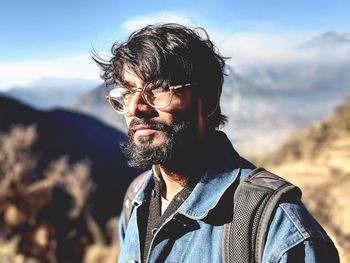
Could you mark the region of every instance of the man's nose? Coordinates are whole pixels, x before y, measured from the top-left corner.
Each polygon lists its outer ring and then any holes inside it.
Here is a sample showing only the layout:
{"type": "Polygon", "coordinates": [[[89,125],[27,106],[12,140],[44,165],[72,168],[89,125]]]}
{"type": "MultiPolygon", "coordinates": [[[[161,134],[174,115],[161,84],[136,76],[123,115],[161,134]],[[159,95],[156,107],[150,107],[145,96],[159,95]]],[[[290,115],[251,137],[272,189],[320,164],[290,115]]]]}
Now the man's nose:
{"type": "Polygon", "coordinates": [[[149,105],[148,105],[146,101],[144,99],[141,92],[140,91],[136,91],[138,92],[135,92],[130,102],[129,107],[129,113],[134,116],[138,116],[138,115],[151,112],[154,109],[149,105]]]}

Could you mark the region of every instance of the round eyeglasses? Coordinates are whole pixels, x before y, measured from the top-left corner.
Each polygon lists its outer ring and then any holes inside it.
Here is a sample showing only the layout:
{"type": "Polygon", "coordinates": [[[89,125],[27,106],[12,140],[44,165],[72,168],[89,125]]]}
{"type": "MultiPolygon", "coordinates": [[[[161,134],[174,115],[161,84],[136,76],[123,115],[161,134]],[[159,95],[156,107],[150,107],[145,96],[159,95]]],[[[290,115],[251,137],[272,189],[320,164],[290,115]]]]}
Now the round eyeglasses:
{"type": "Polygon", "coordinates": [[[172,86],[166,83],[159,85],[153,83],[149,83],[141,87],[126,87],[119,85],[109,91],[108,95],[106,97],[112,107],[117,113],[124,114],[129,111],[129,105],[133,96],[136,92],[140,92],[145,102],[152,107],[158,109],[162,109],[168,106],[171,102],[173,95],[173,91],[182,88],[194,86],[195,84],[190,83],[172,86]]]}

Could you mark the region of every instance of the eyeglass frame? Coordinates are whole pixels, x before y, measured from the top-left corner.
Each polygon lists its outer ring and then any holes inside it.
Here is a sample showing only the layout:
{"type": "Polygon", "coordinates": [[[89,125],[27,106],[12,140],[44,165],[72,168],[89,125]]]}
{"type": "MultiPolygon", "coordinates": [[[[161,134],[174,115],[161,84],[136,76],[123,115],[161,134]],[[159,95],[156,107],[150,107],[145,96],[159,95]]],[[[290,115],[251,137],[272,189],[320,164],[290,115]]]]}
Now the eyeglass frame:
{"type": "MultiPolygon", "coordinates": [[[[132,95],[131,100],[136,92],[141,92],[141,95],[146,104],[156,109],[163,109],[170,105],[171,102],[173,97],[173,91],[179,89],[187,87],[195,86],[197,84],[195,83],[185,83],[187,84],[172,85],[174,86],[169,85],[170,97],[169,101],[165,106],[157,107],[151,104],[146,98],[144,94],[144,91],[146,87],[146,85],[145,85],[142,87],[133,87],[128,90],[132,93],[132,95]]],[[[113,110],[119,114],[125,114],[129,112],[129,109],[128,109],[124,111],[119,111],[114,107],[112,102],[113,98],[109,94],[105,96],[111,106],[113,110]]],[[[114,88],[110,90],[109,93],[114,89],[117,89],[115,88],[114,88]]],[[[124,108],[126,106],[125,104],[124,108]]]]}

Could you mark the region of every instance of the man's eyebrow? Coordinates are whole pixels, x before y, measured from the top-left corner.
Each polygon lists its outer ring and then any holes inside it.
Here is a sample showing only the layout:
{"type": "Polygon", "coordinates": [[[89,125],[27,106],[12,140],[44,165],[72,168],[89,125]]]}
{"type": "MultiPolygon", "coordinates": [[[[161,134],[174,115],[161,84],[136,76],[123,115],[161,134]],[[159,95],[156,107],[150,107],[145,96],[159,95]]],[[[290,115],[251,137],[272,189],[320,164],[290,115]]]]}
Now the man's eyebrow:
{"type": "Polygon", "coordinates": [[[120,84],[127,86],[130,86],[130,82],[126,80],[122,80],[121,79],[120,84]]]}
{"type": "Polygon", "coordinates": [[[125,80],[121,80],[120,83],[122,86],[129,88],[136,87],[136,85],[132,80],[132,82],[125,80]]]}

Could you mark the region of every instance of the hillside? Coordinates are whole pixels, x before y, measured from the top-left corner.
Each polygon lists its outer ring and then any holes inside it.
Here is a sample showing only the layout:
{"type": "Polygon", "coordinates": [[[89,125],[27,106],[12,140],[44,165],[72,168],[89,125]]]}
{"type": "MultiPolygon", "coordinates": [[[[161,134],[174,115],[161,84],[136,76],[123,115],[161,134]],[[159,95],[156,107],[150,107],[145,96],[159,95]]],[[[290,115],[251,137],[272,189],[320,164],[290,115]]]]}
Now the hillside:
{"type": "Polygon", "coordinates": [[[335,239],[342,258],[341,262],[350,262],[350,218],[349,220],[350,209],[349,205],[350,201],[350,165],[350,98],[347,98],[345,102],[336,110],[334,114],[322,121],[294,134],[292,138],[278,151],[274,155],[270,156],[266,166],[272,171],[280,175],[301,187],[303,191],[303,200],[306,205],[335,239]]]}
{"type": "MultiPolygon", "coordinates": [[[[64,105],[73,101],[76,97],[81,95],[87,92],[97,85],[98,82],[90,80],[76,79],[45,78],[43,78],[28,84],[29,85],[11,87],[2,93],[6,95],[4,96],[10,97],[33,107],[39,109],[50,109],[64,105]]],[[[1,96],[1,90],[0,93],[1,96]]]]}
{"type": "Polygon", "coordinates": [[[38,139],[33,148],[34,153],[38,156],[39,160],[38,167],[38,175],[51,162],[64,155],[68,156],[71,163],[81,160],[89,160],[91,164],[91,173],[97,188],[93,198],[93,213],[102,224],[112,216],[118,214],[121,208],[122,199],[127,186],[134,176],[140,172],[128,167],[124,156],[119,149],[119,144],[127,139],[125,134],[93,118],[83,114],[61,109],[56,109],[48,111],[40,111],[18,102],[12,99],[0,96],[0,132],[5,133],[18,124],[27,125],[35,125],[38,135],[38,139]]]}
{"type": "Polygon", "coordinates": [[[66,108],[83,113],[94,117],[113,127],[114,127],[126,133],[127,129],[123,115],[118,114],[112,110],[109,104],[106,99],[106,96],[108,92],[108,88],[104,85],[99,85],[99,86],[88,92],[78,97],[70,103],[66,108]]]}

